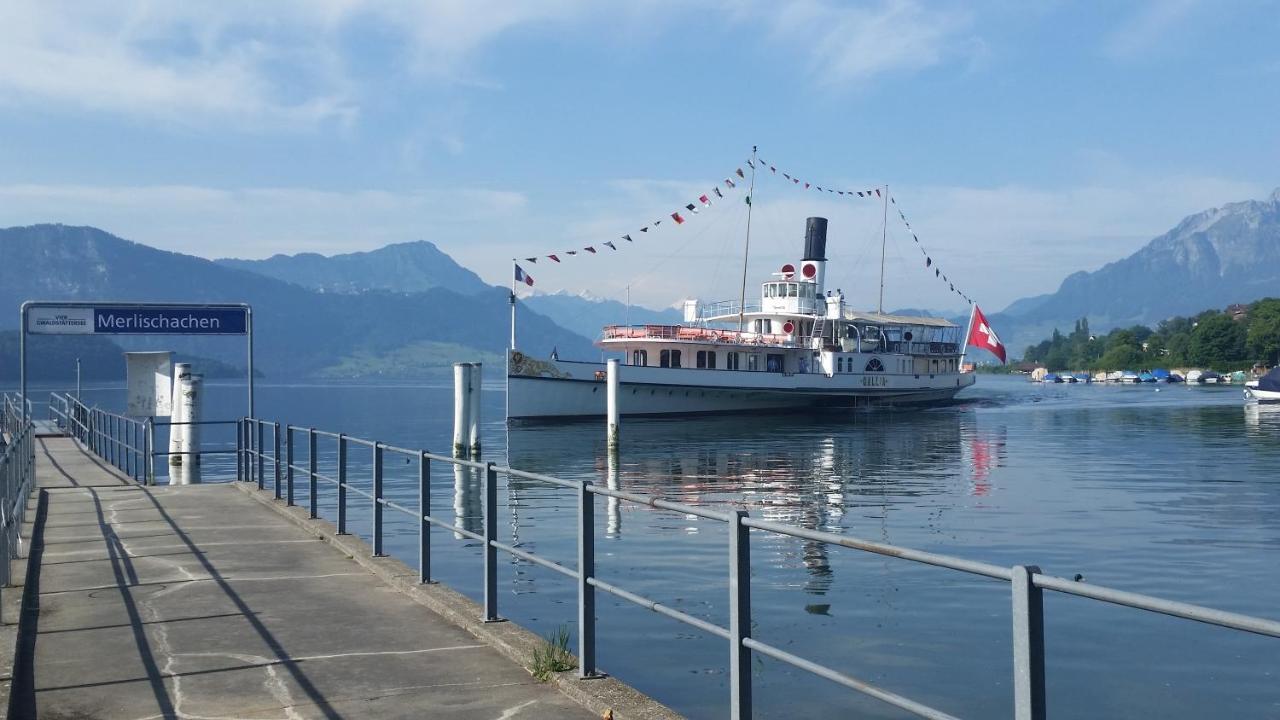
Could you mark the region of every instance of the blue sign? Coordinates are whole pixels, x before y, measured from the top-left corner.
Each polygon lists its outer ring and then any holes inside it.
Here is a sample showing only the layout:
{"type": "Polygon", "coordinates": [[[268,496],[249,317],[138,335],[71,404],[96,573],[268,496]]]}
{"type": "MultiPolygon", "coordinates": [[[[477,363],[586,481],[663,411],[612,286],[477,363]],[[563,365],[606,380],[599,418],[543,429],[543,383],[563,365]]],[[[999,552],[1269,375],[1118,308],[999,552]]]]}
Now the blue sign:
{"type": "Polygon", "coordinates": [[[145,306],[130,307],[93,307],[92,332],[96,334],[136,334],[237,335],[247,333],[247,309],[239,307],[145,306]]]}

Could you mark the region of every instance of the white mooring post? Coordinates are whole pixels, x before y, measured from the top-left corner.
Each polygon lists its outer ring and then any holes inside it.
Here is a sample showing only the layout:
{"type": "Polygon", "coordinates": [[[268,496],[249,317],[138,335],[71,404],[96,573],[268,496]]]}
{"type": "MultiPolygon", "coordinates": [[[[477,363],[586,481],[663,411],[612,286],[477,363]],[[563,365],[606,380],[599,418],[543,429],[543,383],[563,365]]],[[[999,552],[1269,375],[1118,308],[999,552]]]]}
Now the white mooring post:
{"type": "Polygon", "coordinates": [[[184,382],[191,372],[191,365],[187,363],[174,363],[173,368],[173,373],[171,399],[172,407],[170,417],[171,424],[169,428],[169,465],[182,465],[185,443],[185,434],[188,426],[179,424],[186,421],[184,414],[186,410],[186,404],[182,399],[184,395],[184,382]]]}
{"type": "Polygon", "coordinates": [[[180,399],[185,407],[184,413],[185,421],[192,424],[186,425],[183,437],[184,453],[184,461],[191,466],[196,466],[200,465],[201,432],[198,423],[201,419],[202,411],[203,375],[190,372],[184,388],[185,395],[180,399]]]}
{"type": "Polygon", "coordinates": [[[610,358],[607,362],[607,438],[609,450],[616,451],[619,447],[619,412],[618,401],[619,379],[619,360],[610,358]]]}
{"type": "Polygon", "coordinates": [[[481,445],[480,434],[481,412],[482,363],[469,363],[470,369],[468,427],[468,441],[471,457],[478,460],[481,456],[481,445]]]}
{"type": "Polygon", "coordinates": [[[469,394],[470,376],[469,363],[454,363],[454,415],[453,438],[453,457],[458,458],[466,457],[468,446],[468,441],[470,402],[469,394]]]}

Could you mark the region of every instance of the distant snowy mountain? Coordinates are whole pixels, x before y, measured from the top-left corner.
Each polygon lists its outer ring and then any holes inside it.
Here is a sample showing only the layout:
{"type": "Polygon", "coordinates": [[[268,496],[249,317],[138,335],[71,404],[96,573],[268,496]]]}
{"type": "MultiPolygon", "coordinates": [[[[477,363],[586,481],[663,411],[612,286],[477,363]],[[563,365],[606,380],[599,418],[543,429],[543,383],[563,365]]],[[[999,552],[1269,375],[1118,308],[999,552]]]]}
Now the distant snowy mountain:
{"type": "Polygon", "coordinates": [[[682,319],[682,311],[671,308],[656,310],[636,305],[628,306],[624,303],[614,300],[588,297],[581,294],[558,293],[531,296],[524,301],[529,307],[553,320],[557,324],[587,338],[598,338],[604,325],[617,324],[678,324],[682,319]]]}
{"type": "Polygon", "coordinates": [[[1232,203],[1192,215],[1133,254],[1093,272],[1077,272],[1067,277],[1056,292],[1019,300],[989,318],[1015,353],[1049,336],[1055,328],[1068,332],[1078,318],[1087,317],[1092,330],[1101,331],[1138,324],[1151,325],[1175,315],[1191,315],[1209,308],[1221,308],[1233,303],[1247,303],[1275,293],[1280,289],[1280,188],[1265,199],[1232,203]]]}

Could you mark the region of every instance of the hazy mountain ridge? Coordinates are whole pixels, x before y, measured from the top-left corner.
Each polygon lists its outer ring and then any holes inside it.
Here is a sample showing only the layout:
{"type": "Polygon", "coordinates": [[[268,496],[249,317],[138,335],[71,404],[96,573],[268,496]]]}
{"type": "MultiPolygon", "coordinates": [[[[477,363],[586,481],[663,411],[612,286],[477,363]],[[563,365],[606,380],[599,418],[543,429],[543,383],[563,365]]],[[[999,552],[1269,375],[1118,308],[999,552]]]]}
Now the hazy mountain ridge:
{"type": "Polygon", "coordinates": [[[533,295],[524,301],[528,306],[550,318],[558,324],[588,338],[598,338],[604,326],[616,324],[680,324],[684,314],[679,310],[671,308],[656,310],[635,305],[628,307],[625,303],[610,299],[592,298],[566,293],[533,295]]]}
{"type": "Polygon", "coordinates": [[[325,256],[317,253],[277,254],[262,260],[224,258],[214,261],[221,265],[264,275],[312,289],[348,294],[377,290],[412,293],[441,287],[467,296],[483,292],[490,288],[472,271],[460,265],[431,242],[420,240],[388,245],[374,250],[325,256]]]}
{"type": "MultiPolygon", "coordinates": [[[[331,375],[335,367],[353,368],[353,359],[397,357],[397,367],[405,364],[402,348],[449,343],[489,354],[504,352],[509,335],[509,293],[493,287],[471,296],[438,287],[419,293],[398,293],[376,290],[350,295],[320,292],[200,258],[160,250],[119,238],[96,228],[59,225],[40,225],[0,229],[0,306],[12,309],[0,315],[0,329],[18,327],[18,305],[28,299],[215,302],[247,302],[253,304],[258,368],[271,377],[331,375]]],[[[520,316],[522,347],[535,354],[549,353],[553,347],[580,356],[593,352],[590,342],[525,307],[520,316]]],[[[244,366],[242,343],[169,336],[117,339],[131,349],[171,349],[193,355],[205,355],[244,366]]]]}
{"type": "Polygon", "coordinates": [[[1232,203],[1188,216],[1171,229],[1131,255],[1092,272],[1076,272],[1066,278],[1054,293],[1021,299],[989,318],[1015,354],[1050,335],[1055,328],[1068,332],[1076,320],[1086,316],[1092,329],[1100,331],[1137,324],[1152,325],[1176,315],[1192,315],[1205,309],[1250,302],[1275,293],[1280,284],[1280,188],[1265,199],[1232,203]]]}

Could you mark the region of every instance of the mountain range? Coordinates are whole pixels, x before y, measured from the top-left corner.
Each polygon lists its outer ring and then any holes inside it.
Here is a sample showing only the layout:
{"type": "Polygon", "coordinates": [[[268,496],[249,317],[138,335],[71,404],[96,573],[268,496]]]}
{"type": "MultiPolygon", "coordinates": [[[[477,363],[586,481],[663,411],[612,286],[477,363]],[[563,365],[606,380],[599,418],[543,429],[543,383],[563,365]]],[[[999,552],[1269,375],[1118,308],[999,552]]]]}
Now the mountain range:
{"type": "MultiPolygon", "coordinates": [[[[489,285],[428,241],[401,243],[366,252],[326,256],[314,254],[278,255],[262,260],[221,259],[216,261],[155,249],[94,228],[49,224],[0,229],[0,309],[0,332],[17,330],[17,306],[26,299],[107,299],[149,301],[250,302],[255,308],[258,366],[268,377],[369,378],[422,377],[461,359],[500,363],[509,333],[509,290],[489,285]]],[[[988,317],[1013,354],[1084,317],[1095,331],[1158,321],[1275,294],[1280,284],[1280,192],[1263,199],[1233,203],[1192,215],[1135,253],[1092,272],[1077,272],[1064,279],[1056,291],[1020,299],[988,317]]],[[[623,323],[680,323],[679,310],[655,310],[614,301],[560,293],[522,299],[518,333],[522,349],[536,355],[556,349],[565,357],[595,357],[599,351],[590,343],[604,324],[623,323]]],[[[242,349],[233,343],[212,348],[208,339],[120,338],[122,346],[139,349],[166,348],[243,367],[242,349]]],[[[0,380],[16,374],[12,343],[0,336],[0,380]]],[[[115,349],[93,346],[95,356],[115,349]]]]}
{"type": "MultiPolygon", "coordinates": [[[[356,377],[370,379],[423,375],[427,369],[446,367],[451,361],[501,358],[509,336],[509,292],[486,285],[467,295],[437,285],[416,293],[372,289],[356,293],[325,292],[192,256],[159,250],[92,228],[50,224],[0,229],[0,307],[12,309],[0,314],[0,330],[17,330],[19,304],[27,299],[218,302],[249,302],[254,308],[257,367],[269,377],[356,377]]],[[[520,313],[521,345],[533,354],[547,354],[554,348],[572,356],[592,356],[592,343],[526,307],[520,313]]],[[[243,366],[243,345],[231,341],[168,336],[161,338],[121,338],[120,343],[132,349],[171,349],[189,355],[202,355],[243,366]]],[[[0,358],[0,376],[17,375],[15,358],[0,358]]],[[[32,342],[34,352],[53,343],[32,342]]]]}
{"type": "Polygon", "coordinates": [[[1088,318],[1091,330],[1102,331],[1139,324],[1153,325],[1172,316],[1187,315],[1274,295],[1280,287],[1280,188],[1265,199],[1231,203],[1189,216],[1133,254],[1092,272],[1077,272],[1065,278],[1055,292],[1017,300],[1002,311],[988,316],[1012,353],[1019,356],[1024,348],[1049,336],[1055,328],[1068,332],[1079,318],[1088,318]]]}

